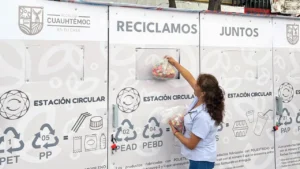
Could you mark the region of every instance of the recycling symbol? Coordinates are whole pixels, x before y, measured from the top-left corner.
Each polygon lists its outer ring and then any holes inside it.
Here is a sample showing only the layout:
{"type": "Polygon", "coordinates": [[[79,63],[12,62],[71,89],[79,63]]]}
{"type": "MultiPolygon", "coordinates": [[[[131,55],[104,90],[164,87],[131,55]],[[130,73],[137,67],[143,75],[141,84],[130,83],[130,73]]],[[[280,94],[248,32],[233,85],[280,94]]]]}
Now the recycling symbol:
{"type": "Polygon", "coordinates": [[[279,125],[284,125],[282,124],[287,125],[293,124],[292,123],[292,118],[290,117],[290,113],[287,108],[284,108],[283,111],[282,115],[280,115],[279,121],[279,125]],[[288,120],[290,121],[285,121],[284,123],[282,122],[283,118],[284,111],[285,112],[286,112],[288,116],[285,117],[290,119],[288,120]]]}
{"type": "Polygon", "coordinates": [[[143,133],[143,137],[146,138],[150,138],[148,137],[154,138],[152,139],[159,137],[161,137],[163,133],[163,130],[160,128],[160,124],[159,123],[155,117],[151,117],[148,121],[148,123],[149,124],[145,125],[143,133]],[[155,126],[153,127],[148,125],[153,121],[155,122],[155,126]],[[149,135],[147,135],[147,131],[149,131],[153,133],[151,136],[149,135]],[[156,131],[159,131],[157,134],[156,131]]]}
{"type": "MultiPolygon", "coordinates": [[[[20,141],[20,132],[19,134],[15,129],[16,128],[11,127],[8,127],[4,132],[5,136],[6,135],[10,132],[14,134],[14,139],[15,139],[19,140],[19,146],[15,148],[13,147],[9,147],[11,148],[7,149],[8,152],[12,154],[14,152],[21,151],[24,147],[24,143],[21,139],[20,141]]],[[[0,138],[0,146],[4,141],[4,136],[3,136],[1,137],[0,138]]],[[[4,150],[0,150],[0,153],[4,153],[6,151],[4,150]]]]}
{"type": "Polygon", "coordinates": [[[1,96],[0,97],[0,115],[6,119],[11,120],[15,120],[19,119],[25,115],[28,111],[30,106],[30,102],[29,98],[24,92],[17,90],[12,90],[5,93],[1,96]]]}
{"type": "Polygon", "coordinates": [[[294,89],[292,85],[290,83],[286,82],[282,84],[281,85],[278,90],[279,96],[283,98],[283,102],[285,103],[289,103],[291,100],[292,102],[292,100],[294,96],[294,89]]]}
{"type": "Polygon", "coordinates": [[[35,137],[32,143],[33,148],[38,149],[42,148],[42,146],[47,149],[50,147],[52,147],[56,146],[59,142],[59,140],[57,136],[55,136],[55,130],[53,130],[53,129],[49,124],[45,124],[41,126],[40,130],[41,131],[37,133],[36,132],[35,137]],[[42,135],[41,132],[46,128],[48,128],[49,131],[49,135],[42,135]],[[50,135],[52,135],[53,136],[55,141],[49,143],[49,141],[51,141],[50,135]],[[47,142],[43,144],[44,145],[38,144],[38,141],[47,142]]]}
{"type": "Polygon", "coordinates": [[[122,135],[127,135],[124,139],[127,142],[131,140],[135,140],[137,136],[137,134],[135,130],[134,131],[134,127],[131,122],[127,119],[126,119],[120,124],[122,124],[121,128],[120,126],[117,130],[116,137],[115,135],[116,140],[120,142],[120,141],[124,140],[121,138],[120,137],[120,133],[124,134],[122,135]],[[124,127],[124,125],[127,123],[129,127],[129,129],[122,128],[122,126],[124,127]],[[133,136],[129,137],[128,135],[131,135],[130,134],[130,130],[132,130],[133,136]]]}
{"type": "Polygon", "coordinates": [[[139,92],[135,89],[131,87],[129,87],[122,89],[118,94],[117,99],[116,97],[116,102],[119,109],[120,110],[125,113],[131,113],[137,110],[140,105],[141,101],[141,98],[139,92]]]}

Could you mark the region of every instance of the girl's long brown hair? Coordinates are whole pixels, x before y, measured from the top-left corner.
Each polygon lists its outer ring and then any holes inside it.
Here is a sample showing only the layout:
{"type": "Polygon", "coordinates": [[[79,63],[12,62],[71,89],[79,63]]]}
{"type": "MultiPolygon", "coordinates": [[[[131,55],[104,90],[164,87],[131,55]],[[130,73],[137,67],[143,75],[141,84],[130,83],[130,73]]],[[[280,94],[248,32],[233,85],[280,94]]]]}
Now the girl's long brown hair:
{"type": "Polygon", "coordinates": [[[197,86],[198,84],[204,93],[205,91],[204,100],[207,110],[211,117],[215,120],[216,124],[217,125],[218,125],[223,122],[224,114],[224,110],[225,106],[224,102],[225,100],[223,91],[219,85],[218,81],[217,80],[213,75],[209,74],[200,74],[197,80],[197,86]]]}

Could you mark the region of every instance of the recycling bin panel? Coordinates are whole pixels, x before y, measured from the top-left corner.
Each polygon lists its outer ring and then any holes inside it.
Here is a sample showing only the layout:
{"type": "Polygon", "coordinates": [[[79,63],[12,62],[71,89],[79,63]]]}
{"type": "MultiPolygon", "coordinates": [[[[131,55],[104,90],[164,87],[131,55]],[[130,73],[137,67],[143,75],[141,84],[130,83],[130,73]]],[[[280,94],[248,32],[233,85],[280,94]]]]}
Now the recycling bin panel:
{"type": "Polygon", "coordinates": [[[161,122],[161,114],[168,108],[190,104],[194,97],[192,89],[182,76],[177,73],[173,79],[163,80],[153,78],[152,68],[158,63],[163,62],[166,55],[170,55],[181,64],[191,71],[196,78],[199,72],[199,15],[195,13],[171,12],[128,8],[110,7],[110,28],[109,35],[110,39],[109,50],[109,127],[109,139],[111,147],[109,154],[109,168],[113,169],[138,168],[181,168],[179,169],[188,168],[189,161],[180,155],[180,143],[174,137],[169,125],[161,122]]]}
{"type": "Polygon", "coordinates": [[[61,168],[84,169],[93,167],[100,168],[107,168],[107,116],[107,69],[108,65],[107,58],[107,7],[99,7],[48,1],[30,1],[14,0],[0,7],[0,18],[4,21],[0,34],[0,168],[11,169],[29,168],[34,169],[46,169],[61,168]]]}
{"type": "Polygon", "coordinates": [[[300,62],[299,53],[300,55],[299,44],[299,21],[292,20],[274,19],[273,23],[274,25],[273,35],[274,39],[274,47],[273,51],[274,55],[273,59],[274,67],[274,91],[276,96],[282,99],[280,104],[282,105],[282,113],[276,116],[276,121],[279,125],[278,129],[275,136],[276,162],[276,167],[279,169],[289,168],[290,169],[296,169],[300,167],[299,160],[299,152],[300,144],[299,140],[300,126],[300,111],[299,107],[300,97],[300,72],[299,68],[300,62]]]}
{"type": "Polygon", "coordinates": [[[210,73],[215,75],[224,91],[225,101],[225,115],[223,123],[219,126],[216,138],[218,147],[217,154],[216,169],[237,168],[275,168],[274,149],[274,133],[272,130],[275,114],[273,103],[274,98],[273,89],[272,62],[272,35],[270,31],[272,28],[271,20],[267,18],[258,18],[210,14],[201,14],[200,20],[201,28],[200,40],[201,44],[201,58],[200,62],[201,66],[201,73],[210,73]]]}

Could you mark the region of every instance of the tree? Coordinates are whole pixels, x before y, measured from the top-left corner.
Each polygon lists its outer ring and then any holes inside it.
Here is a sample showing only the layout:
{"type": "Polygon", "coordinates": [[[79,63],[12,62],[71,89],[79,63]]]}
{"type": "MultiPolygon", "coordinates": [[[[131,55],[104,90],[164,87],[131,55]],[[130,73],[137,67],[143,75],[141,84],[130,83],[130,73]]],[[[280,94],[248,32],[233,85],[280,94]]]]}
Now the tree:
{"type": "Polygon", "coordinates": [[[221,11],[221,0],[209,0],[208,9],[208,10],[217,11],[221,11]]]}
{"type": "Polygon", "coordinates": [[[168,0],[169,2],[169,7],[172,8],[176,8],[176,4],[175,0],[168,0]]]}

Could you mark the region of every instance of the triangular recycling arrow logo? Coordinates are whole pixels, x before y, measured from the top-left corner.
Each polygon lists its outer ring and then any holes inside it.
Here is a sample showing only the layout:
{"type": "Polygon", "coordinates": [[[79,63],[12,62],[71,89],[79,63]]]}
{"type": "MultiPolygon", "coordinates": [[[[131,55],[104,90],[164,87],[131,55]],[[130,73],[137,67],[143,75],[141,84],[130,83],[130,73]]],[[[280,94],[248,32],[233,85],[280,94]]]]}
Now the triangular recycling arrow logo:
{"type": "Polygon", "coordinates": [[[290,113],[288,109],[286,108],[284,108],[283,111],[282,115],[280,115],[279,120],[279,124],[281,125],[285,124],[283,125],[288,125],[292,124],[292,118],[290,117],[290,113]],[[282,116],[286,113],[288,115],[286,116],[282,116]],[[286,119],[283,118],[285,117],[286,119]]]}
{"type": "Polygon", "coordinates": [[[155,117],[151,117],[148,121],[148,124],[144,126],[143,137],[146,138],[150,138],[150,137],[154,139],[155,138],[161,137],[163,133],[163,131],[161,127],[160,129],[160,124],[155,117]],[[154,122],[155,125],[154,126],[150,126],[151,122],[154,122]]]}
{"type": "Polygon", "coordinates": [[[134,127],[131,122],[127,119],[125,119],[121,124],[123,125],[117,129],[116,137],[115,135],[116,140],[120,142],[120,141],[125,140],[126,142],[131,141],[136,139],[137,135],[136,130],[135,132],[134,127]],[[124,127],[126,123],[128,125],[128,129],[124,127]],[[120,136],[122,135],[123,137],[120,136]]]}
{"type": "MultiPolygon", "coordinates": [[[[23,150],[24,146],[24,142],[20,139],[20,133],[17,132],[15,128],[11,127],[8,127],[4,132],[4,133],[6,136],[9,132],[13,133],[14,137],[12,138],[19,140],[18,143],[18,145],[12,145],[9,149],[8,147],[7,152],[11,153],[12,154],[13,152],[17,152],[23,150]]],[[[4,143],[5,139],[6,141],[5,136],[3,136],[1,137],[0,138],[0,144],[4,143]]],[[[4,150],[0,150],[0,153],[4,153],[6,151],[4,150]]]]}
{"type": "Polygon", "coordinates": [[[43,147],[47,149],[51,147],[55,147],[59,142],[59,140],[57,136],[55,136],[55,130],[49,124],[45,124],[43,125],[42,125],[39,132],[35,134],[35,137],[32,143],[33,148],[38,149],[42,148],[43,147]],[[44,131],[45,127],[46,128],[49,130],[49,134],[47,135],[42,135],[41,132],[44,131]],[[51,139],[52,138],[54,139],[51,139]]]}

